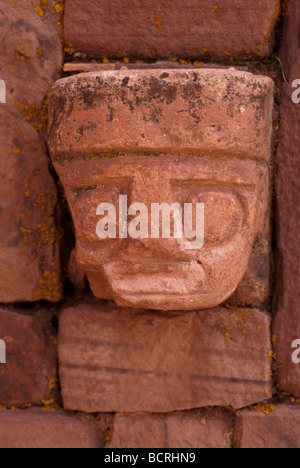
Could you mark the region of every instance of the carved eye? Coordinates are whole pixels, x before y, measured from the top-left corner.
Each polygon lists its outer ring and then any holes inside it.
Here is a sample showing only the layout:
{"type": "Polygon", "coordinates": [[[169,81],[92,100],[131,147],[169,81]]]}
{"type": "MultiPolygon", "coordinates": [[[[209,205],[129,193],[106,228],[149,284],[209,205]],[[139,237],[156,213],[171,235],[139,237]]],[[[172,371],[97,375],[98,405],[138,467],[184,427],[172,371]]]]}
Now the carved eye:
{"type": "MultiPolygon", "coordinates": [[[[232,191],[225,189],[219,189],[210,189],[200,190],[186,197],[184,203],[191,203],[195,206],[198,203],[204,203],[204,223],[205,221],[204,231],[205,235],[204,248],[209,248],[222,245],[229,242],[242,228],[244,215],[242,206],[239,200],[232,191]]],[[[193,226],[196,227],[195,212],[197,211],[193,209],[194,213],[193,226]]]]}
{"type": "MultiPolygon", "coordinates": [[[[77,194],[74,198],[75,201],[70,203],[75,226],[77,239],[83,242],[100,242],[96,232],[97,223],[101,220],[102,216],[96,215],[97,207],[102,203],[111,203],[116,209],[117,233],[119,228],[118,213],[120,190],[107,187],[99,186],[77,194]]],[[[108,241],[106,240],[101,240],[101,243],[108,241]]]]}

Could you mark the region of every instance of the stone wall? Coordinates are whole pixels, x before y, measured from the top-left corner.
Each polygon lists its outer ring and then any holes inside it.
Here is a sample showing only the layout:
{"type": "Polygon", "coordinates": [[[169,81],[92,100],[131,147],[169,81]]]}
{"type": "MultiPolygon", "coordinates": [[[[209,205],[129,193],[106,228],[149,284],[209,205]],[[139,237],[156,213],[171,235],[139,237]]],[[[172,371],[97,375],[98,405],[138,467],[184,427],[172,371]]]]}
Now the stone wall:
{"type": "MultiPolygon", "coordinates": [[[[0,305],[0,407],[0,447],[173,448],[300,448],[300,379],[298,317],[300,304],[299,177],[300,73],[300,5],[298,0],[233,0],[229,2],[158,0],[93,0],[88,2],[81,0],[0,0],[0,124],[0,305]],[[192,172],[203,171],[206,186],[216,193],[220,179],[228,191],[231,184],[240,184],[247,193],[238,192],[248,226],[236,257],[215,267],[223,253],[216,242],[207,257],[185,258],[186,267],[173,268],[181,245],[143,242],[125,247],[132,255],[124,268],[108,262],[110,248],[95,254],[90,203],[94,204],[93,190],[103,189],[97,180],[100,173],[115,191],[118,166],[124,178],[135,175],[134,202],[168,196],[166,176],[173,171],[172,155],[179,167],[171,181],[177,180],[178,193],[197,184],[192,172]],[[202,291],[195,293],[196,281],[206,260],[211,265],[211,292],[202,300],[202,291]],[[143,300],[128,293],[133,284],[123,278],[129,271],[136,277],[135,289],[143,300]],[[193,292],[192,300],[175,299],[181,290],[193,292]],[[153,262],[158,252],[165,261],[158,273],[153,262]],[[186,171],[189,184],[177,178],[186,171]],[[147,176],[136,178],[142,169],[147,176]],[[78,72],[92,73],[78,78],[78,72]]],[[[216,239],[237,233],[239,220],[226,195],[222,199],[222,206],[211,213],[209,225],[216,239]],[[231,226],[226,234],[222,222],[231,226]]]]}

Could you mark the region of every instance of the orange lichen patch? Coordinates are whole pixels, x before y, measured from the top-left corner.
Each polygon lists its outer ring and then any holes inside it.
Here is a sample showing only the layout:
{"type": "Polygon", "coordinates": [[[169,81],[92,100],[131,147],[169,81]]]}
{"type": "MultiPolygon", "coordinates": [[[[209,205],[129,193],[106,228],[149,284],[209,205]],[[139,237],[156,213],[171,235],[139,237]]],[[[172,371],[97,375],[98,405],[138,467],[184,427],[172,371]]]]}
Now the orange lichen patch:
{"type": "Polygon", "coordinates": [[[18,51],[16,51],[15,54],[16,58],[21,61],[24,62],[28,61],[29,60],[28,57],[27,57],[23,54],[18,51]]]}
{"type": "Polygon", "coordinates": [[[179,62],[184,65],[188,64],[187,63],[187,61],[183,59],[180,59],[179,62]]]}
{"type": "Polygon", "coordinates": [[[253,411],[259,412],[265,414],[265,415],[269,415],[271,413],[275,411],[275,406],[272,404],[263,404],[265,405],[258,406],[253,408],[253,411]]]}
{"type": "Polygon", "coordinates": [[[46,400],[42,400],[43,406],[42,410],[43,409],[45,411],[55,411],[60,407],[55,399],[56,398],[51,398],[53,399],[46,400]]]}
{"type": "Polygon", "coordinates": [[[105,435],[104,440],[107,443],[111,440],[112,436],[112,430],[110,429],[108,429],[105,435]]]}
{"type": "Polygon", "coordinates": [[[16,104],[19,110],[26,113],[22,120],[30,123],[38,131],[42,131],[47,125],[48,115],[49,95],[50,89],[44,101],[41,109],[34,105],[23,104],[23,103],[17,101],[16,104]]]}
{"type": "Polygon", "coordinates": [[[56,12],[56,13],[61,14],[64,12],[64,2],[62,1],[58,3],[53,2],[52,5],[52,6],[56,12]]]}
{"type": "Polygon", "coordinates": [[[59,301],[61,297],[60,290],[60,286],[56,276],[56,272],[50,272],[46,270],[44,273],[43,279],[42,277],[39,282],[39,287],[35,294],[35,300],[39,301],[40,300],[47,300],[51,302],[53,301],[55,302],[59,301]]]}
{"type": "Polygon", "coordinates": [[[34,10],[38,15],[42,17],[43,15],[44,17],[44,12],[42,8],[40,6],[36,6],[38,7],[34,8],[34,10]]]}
{"type": "Polygon", "coordinates": [[[222,323],[220,326],[225,337],[229,339],[230,337],[230,333],[229,333],[232,329],[232,327],[231,326],[227,326],[227,324],[226,323],[222,323]]]}
{"type": "Polygon", "coordinates": [[[64,44],[64,50],[67,55],[73,55],[75,51],[75,49],[69,41],[65,41],[64,44]]]}
{"type": "Polygon", "coordinates": [[[42,57],[43,49],[42,47],[39,47],[36,52],[36,56],[41,57],[42,57]]]}
{"type": "Polygon", "coordinates": [[[53,378],[51,379],[50,380],[48,386],[48,390],[50,391],[54,390],[57,386],[58,380],[58,378],[53,378]]]}
{"type": "Polygon", "coordinates": [[[276,335],[272,335],[271,341],[274,343],[276,340],[276,335]]]}
{"type": "Polygon", "coordinates": [[[163,18],[165,15],[165,13],[161,13],[160,15],[154,15],[155,26],[158,28],[162,28],[162,22],[163,18]]]}
{"type": "Polygon", "coordinates": [[[49,227],[47,223],[42,223],[37,226],[37,227],[39,231],[42,242],[47,245],[52,245],[56,242],[58,235],[56,228],[54,226],[50,225],[49,227]]]}
{"type": "Polygon", "coordinates": [[[13,154],[18,155],[20,153],[21,149],[19,147],[15,147],[13,151],[13,154]]]}
{"type": "Polygon", "coordinates": [[[204,65],[204,62],[202,61],[196,61],[192,64],[194,64],[194,66],[200,67],[204,65]]]}
{"type": "Polygon", "coordinates": [[[123,61],[125,62],[123,63],[130,63],[130,59],[128,57],[124,57],[123,61]]]}
{"type": "Polygon", "coordinates": [[[274,0],[275,4],[275,9],[273,14],[272,17],[268,31],[264,37],[263,43],[262,44],[259,48],[257,55],[261,57],[264,47],[267,43],[271,37],[279,19],[281,14],[282,10],[281,0],[274,0]]]}
{"type": "Polygon", "coordinates": [[[104,53],[102,56],[102,62],[105,63],[109,63],[109,61],[106,55],[104,53]]]}
{"type": "Polygon", "coordinates": [[[219,7],[217,6],[215,6],[212,10],[211,8],[211,12],[214,13],[216,12],[219,7]]]}
{"type": "Polygon", "coordinates": [[[183,28],[179,28],[179,30],[178,30],[181,35],[184,31],[184,29],[183,28]]]}
{"type": "Polygon", "coordinates": [[[261,331],[262,328],[261,325],[258,325],[257,327],[257,331],[261,331]]]}
{"type": "Polygon", "coordinates": [[[15,412],[19,412],[21,410],[17,407],[15,406],[11,406],[13,407],[10,407],[10,410],[15,412]]]}
{"type": "Polygon", "coordinates": [[[149,54],[151,58],[155,59],[157,57],[157,53],[155,49],[150,49],[149,54]]]}
{"type": "Polygon", "coordinates": [[[50,339],[50,344],[54,346],[57,346],[58,345],[58,341],[57,337],[51,336],[50,339]]]}

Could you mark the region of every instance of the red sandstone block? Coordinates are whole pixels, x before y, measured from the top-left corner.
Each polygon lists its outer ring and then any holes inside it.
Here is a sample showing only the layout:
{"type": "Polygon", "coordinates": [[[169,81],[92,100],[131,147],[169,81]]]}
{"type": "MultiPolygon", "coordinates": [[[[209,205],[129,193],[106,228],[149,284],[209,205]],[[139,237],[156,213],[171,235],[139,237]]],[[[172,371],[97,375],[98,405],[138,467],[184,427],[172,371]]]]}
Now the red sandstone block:
{"type": "Polygon", "coordinates": [[[230,312],[224,308],[186,313],[159,313],[105,306],[98,304],[81,303],[62,312],[59,328],[59,351],[60,375],[64,408],[71,410],[80,410],[86,412],[168,412],[208,406],[229,406],[241,408],[271,397],[270,360],[268,355],[270,348],[270,318],[258,310],[230,312]]]}
{"type": "Polygon", "coordinates": [[[61,297],[60,271],[58,249],[58,235],[54,219],[57,197],[55,184],[49,172],[49,162],[45,145],[37,130],[41,131],[46,127],[47,118],[47,93],[62,63],[62,52],[57,21],[58,15],[52,7],[43,13],[36,0],[26,0],[26,2],[9,2],[1,10],[0,51],[0,77],[6,83],[6,104],[0,104],[0,214],[0,302],[5,303],[43,300],[58,301],[61,297]]]}
{"type": "Polygon", "coordinates": [[[50,345],[50,337],[45,324],[47,317],[44,319],[19,313],[4,309],[0,309],[0,339],[4,341],[6,345],[6,364],[0,364],[0,406],[10,407],[11,406],[19,406],[27,404],[35,404],[46,398],[49,390],[50,379],[55,376],[55,370],[56,360],[54,347],[50,345]]]}
{"type": "Polygon", "coordinates": [[[195,411],[177,412],[165,415],[159,414],[148,414],[144,413],[136,414],[119,414],[115,415],[111,440],[106,448],[202,448],[230,448],[233,429],[233,425],[232,416],[228,412],[217,410],[193,410],[195,411]]]}
{"type": "Polygon", "coordinates": [[[300,4],[298,0],[291,0],[287,7],[285,19],[285,31],[281,54],[285,71],[290,85],[283,84],[283,98],[281,106],[281,123],[279,143],[277,154],[278,173],[276,180],[277,212],[277,247],[278,251],[276,313],[274,332],[276,336],[275,347],[280,367],[278,375],[278,382],[281,389],[296,396],[300,397],[300,365],[293,364],[291,356],[294,351],[292,344],[295,340],[300,339],[300,245],[299,241],[300,223],[300,187],[299,183],[300,173],[299,157],[300,147],[300,104],[293,103],[292,94],[295,90],[290,86],[294,80],[300,79],[300,46],[298,41],[300,20],[300,4]]]}
{"type": "Polygon", "coordinates": [[[28,409],[30,410],[12,411],[0,411],[0,448],[101,448],[103,445],[103,437],[92,422],[85,422],[74,416],[69,416],[60,411],[50,413],[40,409],[28,409]]]}
{"type": "Polygon", "coordinates": [[[71,42],[76,50],[92,55],[131,55],[139,57],[164,58],[182,57],[195,58],[213,56],[220,59],[243,56],[248,57],[252,54],[257,54],[261,57],[267,56],[270,52],[273,44],[272,35],[280,10],[280,2],[275,0],[230,0],[230,2],[213,2],[209,0],[189,0],[183,4],[181,0],[172,0],[163,2],[159,0],[149,0],[145,2],[138,0],[115,0],[111,2],[104,0],[91,0],[87,8],[86,0],[66,0],[64,23],[65,38],[71,42]]]}
{"type": "Polygon", "coordinates": [[[242,426],[242,448],[263,448],[267,449],[282,448],[298,449],[300,446],[300,410],[299,406],[277,405],[274,410],[267,414],[262,413],[251,410],[246,410],[241,412],[242,426]]]}

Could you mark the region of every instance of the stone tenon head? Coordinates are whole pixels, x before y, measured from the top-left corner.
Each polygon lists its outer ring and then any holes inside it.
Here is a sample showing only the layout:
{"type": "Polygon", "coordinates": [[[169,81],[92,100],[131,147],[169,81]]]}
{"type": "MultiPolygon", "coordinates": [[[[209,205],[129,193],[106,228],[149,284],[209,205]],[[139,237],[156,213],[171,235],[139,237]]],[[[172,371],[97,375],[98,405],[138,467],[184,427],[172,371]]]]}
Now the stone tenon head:
{"type": "MultiPolygon", "coordinates": [[[[144,70],[92,73],[73,76],[56,82],[52,90],[49,115],[49,146],[52,160],[65,190],[75,225],[77,260],[86,273],[95,297],[115,300],[119,306],[165,310],[189,310],[217,306],[232,295],[246,271],[256,237],[263,227],[268,189],[268,177],[267,164],[269,159],[272,124],[273,84],[270,78],[233,70],[210,69],[206,70],[144,70]],[[99,240],[95,229],[100,218],[96,211],[99,204],[110,203],[116,207],[117,232],[120,224],[119,196],[127,197],[128,205],[143,204],[151,211],[151,204],[204,204],[204,243],[202,249],[187,249],[187,238],[174,235],[175,220],[172,224],[169,237],[145,235],[127,236],[99,240]]],[[[128,224],[132,218],[129,213],[128,224]]]]}

